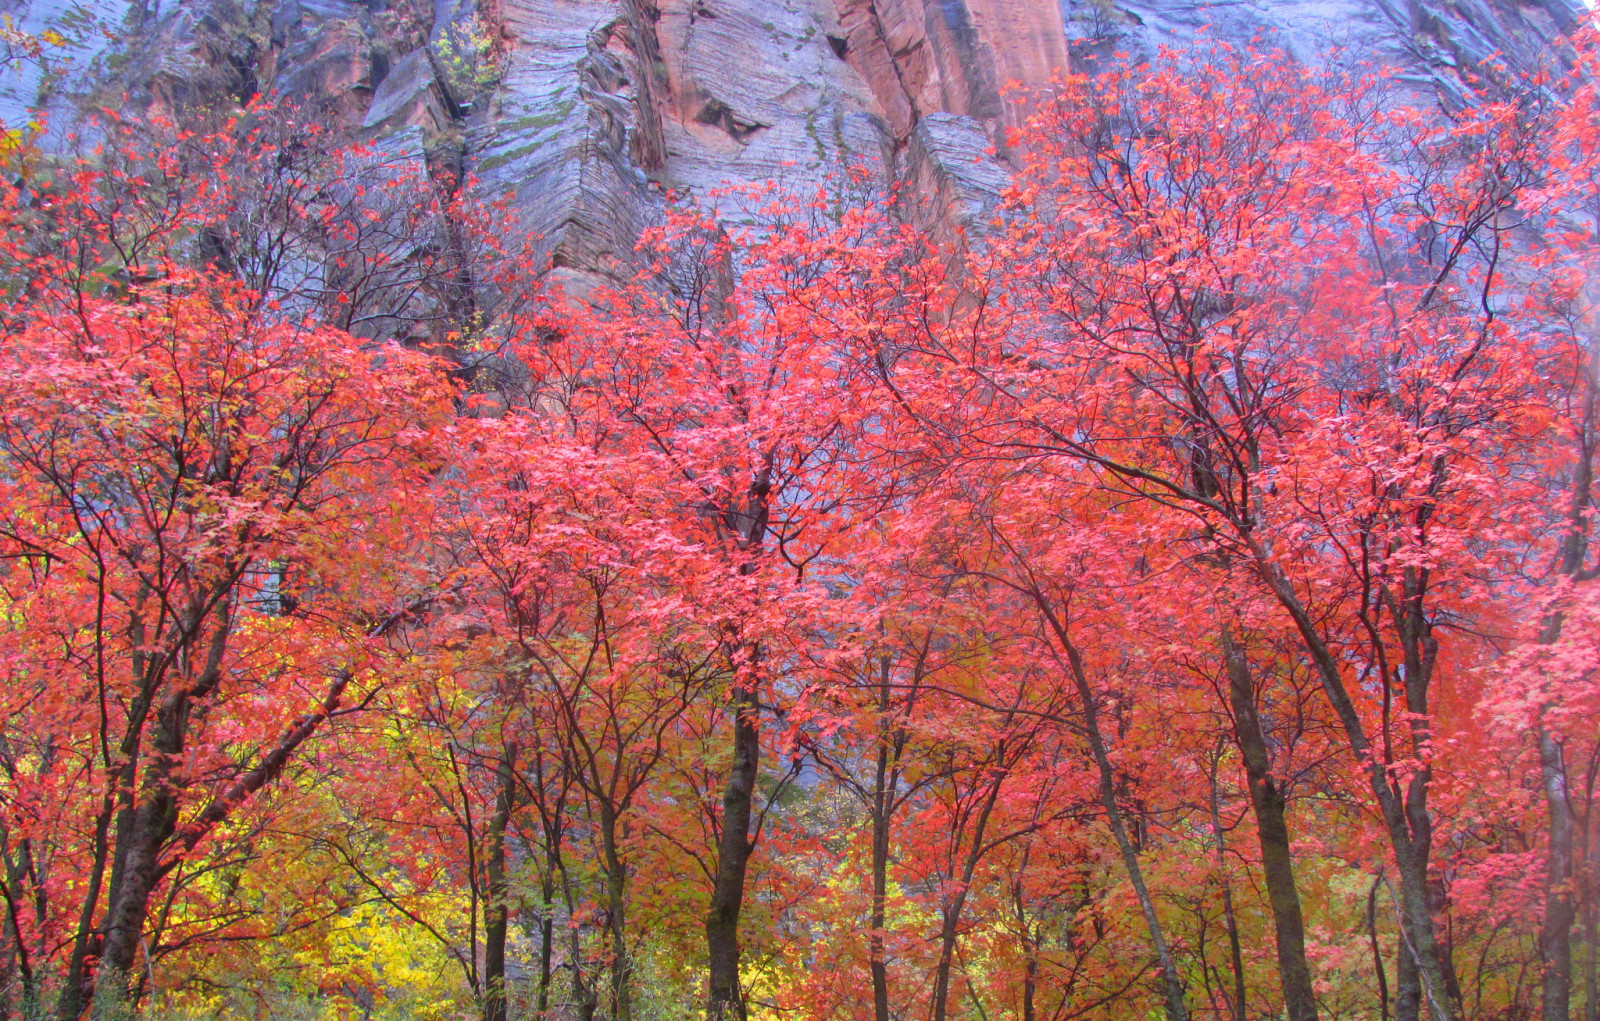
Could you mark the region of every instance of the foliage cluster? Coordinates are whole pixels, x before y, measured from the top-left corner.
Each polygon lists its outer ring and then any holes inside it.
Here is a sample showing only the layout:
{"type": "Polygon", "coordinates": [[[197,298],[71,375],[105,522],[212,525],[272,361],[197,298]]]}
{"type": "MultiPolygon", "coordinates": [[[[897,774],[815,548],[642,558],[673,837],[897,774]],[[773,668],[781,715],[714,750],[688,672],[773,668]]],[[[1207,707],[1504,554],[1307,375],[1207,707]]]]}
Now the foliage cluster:
{"type": "Polygon", "coordinates": [[[1600,566],[1592,547],[1599,392],[1600,43],[1583,33],[1571,42],[1575,71],[1446,112],[1409,105],[1381,74],[1321,70],[1221,44],[1058,79],[1011,141],[1019,173],[982,240],[946,250],[915,229],[898,197],[860,197],[863,174],[801,201],[768,190],[674,211],[640,241],[638,277],[563,293],[501,210],[402,154],[336,146],[315,126],[259,104],[213,135],[106,121],[93,152],[32,162],[0,195],[0,678],[0,1012],[21,1017],[668,1018],[1366,1019],[1596,1019],[1600,914],[1600,566]]]}

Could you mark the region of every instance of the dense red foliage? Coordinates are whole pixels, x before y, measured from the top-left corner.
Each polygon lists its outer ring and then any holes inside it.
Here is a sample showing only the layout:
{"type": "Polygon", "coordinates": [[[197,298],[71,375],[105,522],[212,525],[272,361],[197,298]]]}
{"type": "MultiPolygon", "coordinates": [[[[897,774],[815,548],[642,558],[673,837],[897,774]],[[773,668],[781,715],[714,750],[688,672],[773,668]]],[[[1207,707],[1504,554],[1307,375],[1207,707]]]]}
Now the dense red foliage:
{"type": "Polygon", "coordinates": [[[723,212],[678,208],[640,243],[638,276],[561,293],[507,242],[503,226],[415,158],[287,143],[253,112],[218,136],[156,144],[114,124],[100,153],[8,192],[3,250],[14,301],[0,353],[0,669],[0,883],[6,1011],[111,1017],[128,1007],[269,1013],[316,994],[327,1011],[473,1011],[484,1017],[1076,1018],[1573,1018],[1595,1019],[1600,859],[1600,568],[1591,549],[1599,364],[1591,278],[1600,194],[1596,50],[1582,38],[1569,81],[1531,81],[1447,114],[1408,104],[1392,81],[1219,46],[1057,80],[1011,141],[1021,165],[984,235],[943,251],[908,224],[912,202],[870,196],[870,173],[803,202],[772,194],[722,196],[723,212]]]}

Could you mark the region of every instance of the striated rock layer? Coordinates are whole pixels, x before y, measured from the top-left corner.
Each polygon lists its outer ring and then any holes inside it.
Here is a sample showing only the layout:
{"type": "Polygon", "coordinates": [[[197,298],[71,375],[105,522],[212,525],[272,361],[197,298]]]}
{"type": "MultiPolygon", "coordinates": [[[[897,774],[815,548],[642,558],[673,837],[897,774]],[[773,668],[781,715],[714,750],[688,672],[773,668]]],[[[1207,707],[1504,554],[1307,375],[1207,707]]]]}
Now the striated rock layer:
{"type": "MultiPolygon", "coordinates": [[[[673,191],[707,195],[719,186],[772,182],[808,190],[847,161],[867,160],[885,177],[911,183],[925,227],[949,233],[979,221],[1006,181],[1005,128],[1021,115],[1007,88],[1043,85],[1056,71],[1113,51],[1145,52],[1207,33],[1233,41],[1261,39],[1310,60],[1343,46],[1343,59],[1367,59],[1395,66],[1448,101],[1462,97],[1462,74],[1497,54],[1512,64],[1530,65],[1582,15],[1574,0],[1077,0],[476,0],[371,0],[139,0],[92,0],[94,14],[126,40],[97,54],[94,33],[84,33],[86,78],[108,75],[144,109],[169,110],[209,91],[240,96],[268,88],[317,99],[355,130],[372,138],[419,127],[426,145],[446,149],[493,187],[510,191],[528,227],[542,235],[557,265],[579,274],[611,271],[629,262],[636,238],[673,191]]],[[[0,0],[22,27],[38,30],[81,8],[64,0],[0,0]]],[[[25,74],[0,101],[0,118],[13,123],[42,82],[25,74]]]]}

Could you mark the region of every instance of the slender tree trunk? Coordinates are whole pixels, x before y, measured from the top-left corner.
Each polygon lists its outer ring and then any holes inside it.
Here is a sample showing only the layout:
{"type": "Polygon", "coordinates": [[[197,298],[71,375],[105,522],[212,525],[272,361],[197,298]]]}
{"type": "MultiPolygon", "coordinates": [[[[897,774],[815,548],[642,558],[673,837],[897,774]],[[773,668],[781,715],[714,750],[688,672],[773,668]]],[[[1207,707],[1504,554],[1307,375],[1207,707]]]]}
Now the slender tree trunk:
{"type": "Polygon", "coordinates": [[[1226,873],[1225,843],[1221,821],[1215,762],[1212,769],[1210,805],[1215,854],[1223,899],[1224,919],[1229,942],[1230,966],[1234,982],[1231,1011],[1234,1021],[1244,1021],[1247,1008],[1247,995],[1240,936],[1230,882],[1226,873]]]}
{"type": "Polygon", "coordinates": [[[1272,775],[1270,752],[1255,704],[1256,694],[1252,671],[1244,652],[1226,631],[1222,636],[1237,743],[1245,768],[1261,851],[1264,877],[1275,926],[1277,963],[1288,1021],[1316,1021],[1318,1014],[1313,986],[1305,951],[1305,927],[1293,871],[1290,840],[1286,822],[1286,800],[1272,775]]]}
{"type": "MultiPolygon", "coordinates": [[[[932,1021],[946,1021],[948,1009],[948,993],[959,930],[959,922],[969,890],[984,848],[984,838],[989,820],[1005,778],[1003,772],[992,779],[992,785],[974,823],[966,854],[963,858],[956,891],[944,911],[940,935],[940,955],[936,970],[930,1016],[932,1021]]],[[[997,759],[1003,759],[1004,751],[1003,747],[997,751],[997,759]]]]}
{"type": "MultiPolygon", "coordinates": [[[[1323,641],[1312,618],[1288,579],[1264,551],[1251,540],[1251,550],[1257,574],[1291,617],[1316,668],[1326,698],[1338,717],[1351,751],[1364,768],[1368,785],[1380,810],[1396,863],[1399,881],[1403,939],[1397,1013],[1398,1021],[1415,1021],[1416,1014],[1406,1014],[1406,968],[1415,965],[1415,975],[1434,1021],[1457,1021],[1457,1014],[1448,996],[1429,901],[1427,869],[1431,840],[1431,820],[1425,803],[1432,772],[1424,765],[1416,770],[1405,793],[1393,785],[1382,756],[1372,745],[1358,710],[1345,685],[1339,662],[1323,641]]],[[[1416,740],[1426,741],[1427,712],[1425,683],[1420,681],[1406,692],[1416,740]]],[[[1418,641],[1407,641],[1408,676],[1424,679],[1431,673],[1431,664],[1419,664],[1415,670],[1409,669],[1418,641]]]]}
{"type": "MultiPolygon", "coordinates": [[[[1542,710],[1534,728],[1547,818],[1543,920],[1538,934],[1542,968],[1541,999],[1541,1021],[1569,1021],[1572,984],[1572,932],[1577,920],[1576,888],[1575,824],[1562,746],[1557,737],[1545,728],[1542,710]]],[[[1561,613],[1552,613],[1538,636],[1541,644],[1552,644],[1559,639],[1564,622],[1561,613]]],[[[1568,563],[1565,557],[1563,565],[1571,573],[1579,564],[1568,563]]]]}
{"type": "MultiPolygon", "coordinates": [[[[94,918],[99,908],[110,851],[111,823],[115,814],[115,792],[108,790],[104,796],[102,807],[96,818],[92,862],[89,870],[87,889],[82,900],[76,933],[68,962],[67,973],[58,999],[56,1012],[58,1021],[77,1021],[85,1007],[90,984],[88,962],[96,954],[94,918]]],[[[126,767],[118,772],[126,773],[126,767]]]]}
{"type": "Polygon", "coordinates": [[[1021,1021],[1035,1021],[1037,1013],[1036,1003],[1039,957],[1039,941],[1029,920],[1025,901],[1023,876],[1027,870],[1030,857],[1029,849],[1025,847],[1017,876],[1011,884],[1012,905],[1015,911],[1024,958],[1021,1021]]]}
{"type": "MultiPolygon", "coordinates": [[[[756,785],[760,766],[759,701],[754,679],[735,676],[731,697],[733,716],[733,760],[723,794],[717,865],[711,901],[705,924],[708,954],[707,1021],[746,1021],[746,1011],[739,974],[740,950],[738,927],[749,861],[755,846],[750,834],[756,785]]],[[[742,556],[750,558],[737,569],[740,576],[748,576],[756,570],[755,558],[762,550],[767,532],[775,457],[770,451],[747,489],[745,510],[727,508],[721,522],[742,556]]],[[[753,670],[762,652],[758,645],[749,646],[751,661],[744,669],[753,670]]]]}
{"type": "Polygon", "coordinates": [[[1035,1001],[1038,976],[1038,955],[1036,947],[1030,939],[1027,945],[1024,970],[1022,1021],[1036,1021],[1036,1010],[1035,1001]]]}
{"type": "MultiPolygon", "coordinates": [[[[1600,1021],[1600,902],[1600,850],[1600,834],[1591,829],[1586,838],[1588,843],[1587,868],[1583,914],[1586,946],[1584,964],[1585,988],[1585,1021],[1600,1021]]],[[[1589,812],[1591,819],[1594,813],[1592,801],[1589,812]]]]}
{"type": "MultiPolygon", "coordinates": [[[[1575,856],[1575,828],[1568,774],[1559,737],[1546,729],[1542,707],[1535,728],[1548,821],[1544,915],[1539,941],[1543,971],[1541,994],[1541,1021],[1569,1021],[1572,982],[1571,937],[1578,913],[1575,898],[1578,861],[1575,856]]],[[[1600,395],[1600,378],[1594,374],[1600,362],[1600,347],[1592,349],[1582,423],[1575,436],[1576,452],[1565,532],[1558,545],[1557,576],[1570,582],[1583,572],[1588,550],[1593,498],[1597,400],[1600,395]]],[[[1557,610],[1546,617],[1538,637],[1539,644],[1551,645],[1560,638],[1564,623],[1563,614],[1557,610]]],[[[1594,982],[1587,981],[1586,1017],[1596,1016],[1594,982]]],[[[1593,955],[1593,935],[1589,936],[1589,955],[1593,955]]]]}
{"type": "MultiPolygon", "coordinates": [[[[16,1014],[30,1021],[38,1017],[40,1006],[35,978],[21,922],[18,902],[23,899],[22,888],[29,871],[31,855],[29,839],[23,838],[19,843],[18,852],[14,858],[8,854],[5,861],[6,877],[4,888],[5,914],[4,936],[11,946],[5,971],[8,977],[13,968],[16,972],[19,988],[19,1004],[0,1004],[0,1017],[10,1017],[14,1008],[16,1014]]],[[[42,910],[37,917],[42,918],[46,915],[42,910]]]]}
{"type": "Polygon", "coordinates": [[[750,838],[755,788],[759,767],[760,746],[756,694],[740,685],[733,689],[734,757],[722,799],[722,816],[718,847],[718,862],[710,908],[705,924],[709,961],[708,1021],[746,1021],[746,1011],[740,984],[738,926],[748,865],[754,846],[750,838]]]}
{"type": "Polygon", "coordinates": [[[1376,926],[1377,910],[1377,893],[1381,883],[1381,877],[1375,878],[1368,892],[1366,914],[1366,923],[1373,960],[1373,966],[1378,988],[1378,994],[1380,1021],[1389,1021],[1390,1013],[1389,991],[1387,977],[1376,926]]]}
{"type": "Polygon", "coordinates": [[[1594,801],[1590,798],[1585,839],[1589,846],[1586,874],[1584,878],[1584,980],[1584,1021],[1600,1021],[1600,833],[1594,830],[1594,801]]]}
{"type": "Polygon", "coordinates": [[[1109,826],[1120,853],[1141,909],[1162,974],[1167,1021],[1189,1021],[1183,985],[1143,875],[1136,850],[1128,835],[1116,797],[1116,778],[1099,723],[1098,709],[1081,656],[1060,620],[1046,610],[1052,629],[1067,655],[1072,676],[1082,707],[1085,731],[1099,775],[1099,793],[1109,826]]]}
{"type": "Polygon", "coordinates": [[[872,812],[871,906],[869,924],[869,966],[872,985],[875,1021],[890,1021],[890,1012],[884,931],[886,923],[887,873],[890,830],[890,810],[894,796],[889,760],[890,752],[885,735],[881,737],[876,760],[872,812]]]}
{"type": "Polygon", "coordinates": [[[626,867],[621,857],[617,834],[618,819],[615,810],[603,802],[600,807],[600,823],[607,892],[607,926],[611,948],[612,1021],[631,1021],[631,967],[626,919],[626,867]]]}
{"type": "Polygon", "coordinates": [[[555,865],[548,854],[547,860],[540,879],[541,908],[539,925],[540,929],[540,953],[536,997],[536,1019],[544,1021],[549,1011],[552,976],[555,903],[555,865]]]}
{"type": "Polygon", "coordinates": [[[1455,948],[1449,907],[1448,888],[1440,878],[1430,882],[1430,903],[1432,916],[1435,920],[1445,991],[1451,1005],[1458,1014],[1463,1011],[1463,1001],[1459,978],[1454,961],[1455,948]]]}
{"type": "Polygon", "coordinates": [[[552,973],[554,927],[553,904],[548,896],[544,899],[544,909],[540,922],[541,945],[536,1000],[536,1017],[543,1021],[549,1010],[552,973]]]}
{"type": "Polygon", "coordinates": [[[507,998],[505,984],[505,959],[509,914],[505,838],[513,807],[515,777],[514,768],[518,748],[514,742],[504,745],[498,765],[496,805],[488,827],[486,843],[486,874],[485,947],[483,1021],[507,1021],[507,998]]]}
{"type": "MultiPolygon", "coordinates": [[[[597,993],[589,986],[584,977],[581,934],[578,924],[568,926],[570,964],[572,972],[571,993],[581,1021],[591,1021],[598,1009],[597,993]]],[[[576,901],[569,876],[564,870],[562,874],[563,891],[569,919],[576,918],[576,901]]]]}
{"type": "Polygon", "coordinates": [[[948,1009],[948,993],[957,935],[960,903],[965,898],[958,894],[953,910],[948,908],[941,923],[940,936],[940,953],[936,967],[934,985],[930,1006],[930,1021],[946,1021],[948,1009]]]}

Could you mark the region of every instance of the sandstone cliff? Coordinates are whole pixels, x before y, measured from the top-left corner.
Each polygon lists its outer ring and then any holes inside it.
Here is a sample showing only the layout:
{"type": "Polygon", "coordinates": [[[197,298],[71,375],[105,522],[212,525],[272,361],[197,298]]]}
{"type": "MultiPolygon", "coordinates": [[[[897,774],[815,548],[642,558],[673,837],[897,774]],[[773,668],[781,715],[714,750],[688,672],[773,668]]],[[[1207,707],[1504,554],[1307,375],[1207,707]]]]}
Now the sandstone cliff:
{"type": "MultiPolygon", "coordinates": [[[[626,262],[638,232],[656,216],[668,193],[774,180],[805,188],[847,160],[863,160],[914,185],[927,226],[948,232],[981,215],[1006,180],[1005,126],[1018,115],[1006,87],[1041,85],[1056,70],[1112,50],[1144,51],[1208,31],[1233,41],[1261,37],[1311,60],[1340,45],[1345,57],[1390,63],[1447,100],[1461,94],[1461,73],[1496,54],[1526,66],[1581,14],[1573,0],[1246,0],[1204,4],[1186,0],[479,0],[328,0],[85,0],[6,0],[24,29],[77,18],[114,29],[112,37],[85,31],[77,42],[78,91],[87,79],[110,80],[140,110],[165,110],[207,97],[241,97],[265,88],[316,98],[354,131],[432,146],[471,168],[492,187],[512,192],[528,227],[544,237],[557,263],[582,274],[626,262]]],[[[38,96],[41,80],[26,75],[12,84],[0,116],[11,123],[38,96]]],[[[59,117],[74,83],[47,82],[59,117]]]]}

